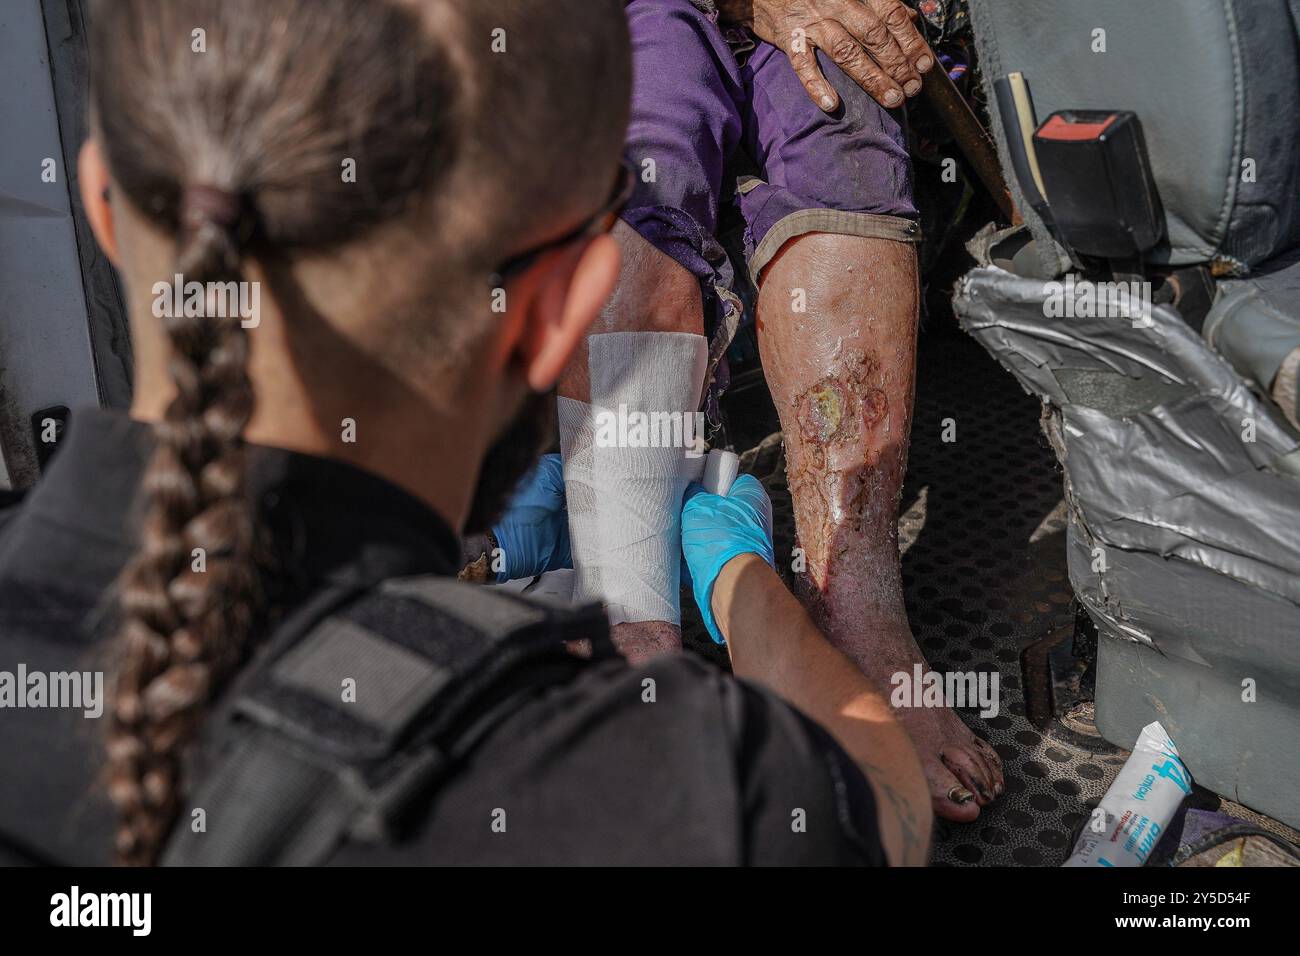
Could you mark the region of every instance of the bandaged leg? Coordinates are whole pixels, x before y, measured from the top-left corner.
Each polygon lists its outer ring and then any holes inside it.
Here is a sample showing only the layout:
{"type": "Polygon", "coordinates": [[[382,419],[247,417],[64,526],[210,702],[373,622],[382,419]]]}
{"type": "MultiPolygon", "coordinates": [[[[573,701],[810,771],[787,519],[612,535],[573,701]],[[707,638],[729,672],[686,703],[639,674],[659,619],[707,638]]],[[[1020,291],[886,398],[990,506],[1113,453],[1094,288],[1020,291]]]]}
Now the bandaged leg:
{"type": "Polygon", "coordinates": [[[560,398],[559,414],[571,543],[576,574],[575,599],[603,601],[613,624],[652,622],[680,623],[680,507],[687,483],[700,475],[703,463],[697,417],[707,362],[705,337],[687,333],[627,332],[592,336],[588,342],[591,404],[560,398]]]}
{"type": "MultiPolygon", "coordinates": [[[[623,271],[612,299],[594,324],[592,334],[583,342],[560,380],[559,395],[587,407],[592,401],[588,344],[610,333],[677,333],[701,336],[704,331],[703,297],[700,278],[620,220],[612,232],[623,254],[623,271]]],[[[615,646],[631,661],[639,662],[659,654],[682,649],[680,626],[671,620],[615,624],[611,634],[615,646]]],[[[594,451],[594,431],[584,440],[580,440],[583,419],[591,414],[562,401],[561,410],[567,420],[563,430],[566,460],[574,457],[575,446],[594,451]]],[[[577,526],[570,511],[571,541],[578,541],[576,555],[580,566],[591,566],[584,558],[590,550],[587,539],[595,540],[594,521],[580,518],[577,526]]],[[[586,464],[566,464],[566,478],[570,481],[591,469],[591,460],[586,464]]]]}

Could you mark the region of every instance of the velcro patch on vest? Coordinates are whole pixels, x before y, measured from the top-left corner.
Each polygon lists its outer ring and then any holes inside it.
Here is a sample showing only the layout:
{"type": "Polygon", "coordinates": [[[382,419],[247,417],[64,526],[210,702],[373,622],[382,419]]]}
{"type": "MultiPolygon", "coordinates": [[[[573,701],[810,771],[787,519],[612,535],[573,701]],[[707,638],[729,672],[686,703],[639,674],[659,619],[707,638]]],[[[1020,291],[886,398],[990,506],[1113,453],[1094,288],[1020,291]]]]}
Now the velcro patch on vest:
{"type": "Polygon", "coordinates": [[[406,742],[411,733],[434,731],[472,701],[497,670],[536,654],[563,653],[564,639],[593,638],[608,633],[602,612],[596,606],[558,610],[494,589],[431,576],[391,580],[319,621],[298,641],[266,664],[234,706],[236,714],[354,766],[383,760],[406,742]]]}
{"type": "Polygon", "coordinates": [[[348,707],[356,717],[387,735],[399,733],[450,679],[450,671],[405,648],[380,637],[346,619],[329,618],[274,665],[270,676],[279,684],[305,692],[328,704],[348,707]]]}

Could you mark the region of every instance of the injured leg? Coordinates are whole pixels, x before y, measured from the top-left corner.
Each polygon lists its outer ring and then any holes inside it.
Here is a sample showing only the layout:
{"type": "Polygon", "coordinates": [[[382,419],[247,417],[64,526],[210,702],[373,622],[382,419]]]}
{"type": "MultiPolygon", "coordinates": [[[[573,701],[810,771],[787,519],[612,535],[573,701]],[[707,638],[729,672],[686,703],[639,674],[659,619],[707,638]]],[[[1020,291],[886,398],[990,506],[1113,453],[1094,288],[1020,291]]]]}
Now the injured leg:
{"type": "Polygon", "coordinates": [[[575,600],[600,600],[610,612],[614,644],[633,662],[681,648],[679,595],[681,497],[696,463],[683,447],[627,447],[601,440],[599,415],[628,413],[692,415],[699,407],[708,352],[703,332],[703,305],[697,278],[621,222],[614,231],[625,255],[622,276],[615,294],[560,383],[560,422],[572,550],[576,575],[575,600]]]}
{"type": "MultiPolygon", "coordinates": [[[[763,364],[783,427],[798,539],[807,565],[800,581],[809,610],[834,644],[886,689],[896,673],[912,674],[913,664],[925,662],[911,634],[905,612],[897,538],[897,516],[906,462],[914,384],[918,283],[914,247],[895,241],[813,233],[790,242],[765,270],[759,299],[758,322],[763,364]]],[[[1004,788],[999,757],[948,708],[914,707],[898,709],[922,759],[936,814],[947,819],[969,821],[1004,788]]]]}

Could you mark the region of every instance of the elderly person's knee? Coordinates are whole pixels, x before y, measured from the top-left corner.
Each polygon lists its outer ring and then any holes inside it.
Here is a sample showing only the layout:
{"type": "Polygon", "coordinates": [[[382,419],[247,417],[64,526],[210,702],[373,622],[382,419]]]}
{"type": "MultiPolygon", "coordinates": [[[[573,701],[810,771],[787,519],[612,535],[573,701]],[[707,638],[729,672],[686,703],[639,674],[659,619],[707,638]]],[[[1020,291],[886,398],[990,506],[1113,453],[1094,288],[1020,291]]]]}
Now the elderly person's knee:
{"type": "Polygon", "coordinates": [[[670,256],[658,249],[625,223],[620,222],[613,232],[623,253],[623,265],[620,280],[615,292],[592,332],[639,331],[688,332],[703,335],[703,304],[700,280],[670,256]]]}

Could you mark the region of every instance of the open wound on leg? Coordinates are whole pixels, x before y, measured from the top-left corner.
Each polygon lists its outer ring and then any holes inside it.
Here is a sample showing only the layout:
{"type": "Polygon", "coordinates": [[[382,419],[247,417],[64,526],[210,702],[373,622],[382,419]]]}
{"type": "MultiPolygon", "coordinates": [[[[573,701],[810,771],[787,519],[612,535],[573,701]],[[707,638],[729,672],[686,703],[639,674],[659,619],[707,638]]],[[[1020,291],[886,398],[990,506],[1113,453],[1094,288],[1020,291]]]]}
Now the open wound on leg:
{"type": "Polygon", "coordinates": [[[868,380],[876,370],[875,363],[862,353],[852,353],[843,372],[823,378],[799,396],[795,405],[802,438],[821,447],[853,441],[870,434],[888,413],[888,401],[883,391],[870,385],[868,380]]]}
{"type": "Polygon", "coordinates": [[[879,377],[876,363],[863,352],[852,352],[841,361],[839,368],[798,395],[793,404],[799,432],[791,450],[789,481],[795,504],[800,543],[808,559],[801,586],[811,611],[826,615],[825,594],[833,571],[859,576],[866,575],[863,535],[879,522],[892,503],[880,495],[881,477],[877,472],[888,438],[881,427],[889,415],[888,396],[871,383],[879,377]]]}

